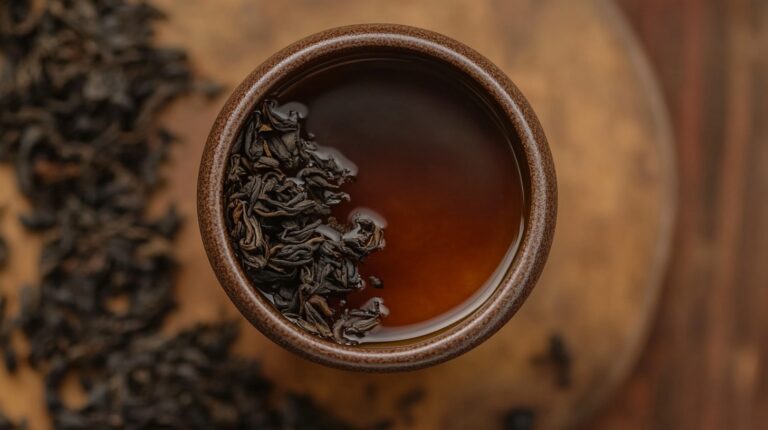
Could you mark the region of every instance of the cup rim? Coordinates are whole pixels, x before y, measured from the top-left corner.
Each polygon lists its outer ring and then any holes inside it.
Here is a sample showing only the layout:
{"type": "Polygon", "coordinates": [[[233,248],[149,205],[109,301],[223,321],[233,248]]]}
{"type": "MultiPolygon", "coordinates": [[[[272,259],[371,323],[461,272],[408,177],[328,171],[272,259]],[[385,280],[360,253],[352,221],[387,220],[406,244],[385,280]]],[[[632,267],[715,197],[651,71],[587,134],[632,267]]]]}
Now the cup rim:
{"type": "Polygon", "coordinates": [[[205,145],[199,172],[197,196],[199,226],[206,253],[220,284],[241,313],[269,339],[291,351],[321,364],[348,370],[383,371],[403,371],[427,367],[463,354],[481,343],[502,327],[517,311],[533,288],[543,268],[553,239],[557,205],[557,189],[554,165],[545,135],[530,105],[516,86],[501,70],[480,54],[459,42],[432,31],[396,24],[361,24],[329,29],[298,41],[276,53],[250,73],[233,92],[218,115],[205,145]],[[486,300],[467,317],[435,334],[408,343],[346,346],[314,336],[283,317],[263,295],[255,289],[243,270],[230,243],[225,220],[224,179],[230,152],[242,126],[254,108],[285,76],[289,76],[311,62],[360,49],[395,49],[442,61],[456,68],[475,81],[498,106],[500,111],[513,126],[519,140],[518,164],[528,172],[525,191],[527,215],[523,235],[516,253],[501,282],[486,300]]]}

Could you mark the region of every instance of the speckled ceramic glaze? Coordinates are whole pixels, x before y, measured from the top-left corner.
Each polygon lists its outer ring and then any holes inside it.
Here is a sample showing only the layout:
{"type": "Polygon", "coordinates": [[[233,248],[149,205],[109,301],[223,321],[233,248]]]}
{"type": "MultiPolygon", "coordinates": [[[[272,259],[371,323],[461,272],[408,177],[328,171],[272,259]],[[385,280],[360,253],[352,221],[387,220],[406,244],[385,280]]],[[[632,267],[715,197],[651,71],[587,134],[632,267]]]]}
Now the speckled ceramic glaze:
{"type": "Polygon", "coordinates": [[[198,214],[203,242],[211,264],[223,288],[244,316],[268,338],[290,350],[322,364],[346,369],[380,371],[412,370],[436,364],[457,356],[478,345],[502,327],[518,310],[534,286],[544,266],[554,233],[557,201],[555,171],[545,136],[532,109],[518,89],[495,65],[470,48],[437,33],[407,26],[372,24],[330,29],[299,41],[277,53],[253,71],[234,91],[218,116],[207,141],[201,162],[198,187],[198,214]],[[466,318],[438,333],[411,341],[393,344],[345,346],[311,335],[283,317],[251,283],[242,269],[229,241],[225,218],[223,187],[231,149],[241,128],[256,105],[287,77],[317,62],[381,49],[398,50],[448,63],[477,83],[499,107],[499,112],[505,114],[519,136],[520,148],[516,148],[523,176],[524,190],[527,202],[523,237],[516,254],[501,283],[487,300],[466,318]]]}

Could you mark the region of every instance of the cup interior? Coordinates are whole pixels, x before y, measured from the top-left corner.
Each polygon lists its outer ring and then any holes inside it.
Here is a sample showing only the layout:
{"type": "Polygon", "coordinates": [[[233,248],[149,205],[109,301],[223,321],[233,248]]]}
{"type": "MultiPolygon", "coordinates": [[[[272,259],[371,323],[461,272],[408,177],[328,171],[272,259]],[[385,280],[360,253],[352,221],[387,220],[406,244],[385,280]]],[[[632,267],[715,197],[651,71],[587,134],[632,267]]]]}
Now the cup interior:
{"type": "Polygon", "coordinates": [[[556,205],[556,191],[554,170],[544,134],[530,106],[514,84],[489,61],[465,46],[442,35],[410,27],[391,25],[362,25],[329,30],[298,42],[275,55],[249,75],[230,97],[211,131],[202,159],[198,191],[198,207],[201,231],[208,256],[221,285],[245,317],[268,337],[290,350],[320,363],[345,369],[387,371],[415,369],[441,362],[467,351],[494,333],[516,312],[534,285],[543,267],[553,235],[556,205]],[[439,69],[485,104],[487,113],[506,133],[515,157],[522,186],[523,198],[523,225],[518,243],[499,274],[496,285],[487,291],[478,306],[438,330],[400,342],[384,342],[347,346],[316,337],[284,318],[250,281],[240,265],[231,244],[224,219],[223,186],[228,156],[238,135],[254,108],[266,98],[285,93],[305,77],[347,64],[383,59],[412,62],[439,69]]]}

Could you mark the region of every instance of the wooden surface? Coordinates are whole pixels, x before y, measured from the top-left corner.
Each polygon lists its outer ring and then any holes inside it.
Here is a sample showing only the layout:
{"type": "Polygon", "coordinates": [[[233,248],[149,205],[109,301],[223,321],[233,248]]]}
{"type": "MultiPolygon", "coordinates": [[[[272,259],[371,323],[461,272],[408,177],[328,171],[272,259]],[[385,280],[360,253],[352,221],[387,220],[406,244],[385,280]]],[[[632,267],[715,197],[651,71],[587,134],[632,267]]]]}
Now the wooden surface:
{"type": "Polygon", "coordinates": [[[638,369],[601,416],[586,427],[593,429],[685,429],[767,429],[768,425],[768,253],[768,2],[757,0],[621,0],[623,6],[650,57],[661,82],[674,125],[680,176],[678,225],[671,268],[665,286],[660,315],[638,369]]]}
{"type": "MultiPolygon", "coordinates": [[[[308,391],[347,418],[362,423],[389,416],[398,397],[415,388],[425,389],[426,399],[414,409],[414,428],[494,428],[502,411],[514,406],[534,407],[540,413],[540,428],[559,428],[595,408],[627,371],[637,354],[657,297],[660,255],[665,245],[658,238],[668,239],[664,217],[669,215],[669,201],[673,186],[669,181],[669,141],[659,103],[639,63],[638,52],[628,41],[616,16],[599,2],[553,2],[523,1],[493,5],[489,2],[379,2],[375,4],[349,1],[272,3],[235,0],[217,3],[166,1],[166,7],[174,15],[163,38],[187,46],[205,74],[233,85],[269,54],[304,35],[332,26],[358,22],[385,21],[418,25],[445,33],[475,47],[505,69],[531,100],[549,136],[558,169],[560,188],[560,224],[548,267],[541,282],[524,309],[502,332],[470,354],[442,366],[404,375],[362,375],[345,373],[308,363],[278,348],[250,329],[243,349],[263,357],[268,373],[279,376],[290,389],[308,391]],[[554,387],[552,371],[531,366],[531,358],[545,351],[550,332],[561,331],[574,353],[574,386],[564,392],[554,387]],[[364,394],[370,385],[377,387],[373,400],[364,394]]],[[[202,255],[197,234],[183,237],[179,248],[189,263],[181,281],[192,309],[221,298],[202,255]]],[[[186,105],[173,113],[172,124],[178,124],[190,147],[202,142],[216,109],[186,105]]],[[[194,178],[198,151],[178,154],[174,178],[194,178]]],[[[191,213],[194,184],[186,179],[173,183],[177,196],[190,196],[182,208],[191,213]]]]}
{"type": "MultiPolygon", "coordinates": [[[[674,192],[670,138],[663,107],[642,56],[617,11],[602,1],[471,1],[402,1],[360,2],[351,0],[278,2],[247,0],[206,1],[156,0],[172,17],[159,34],[163,41],[187,48],[201,72],[232,87],[271,53],[305,35],[333,26],[361,22],[386,21],[415,25],[442,32],[472,46],[504,69],[531,101],[549,137],[558,172],[560,195],[559,223],[550,260],[541,281],[519,314],[496,336],[463,357],[433,368],[405,374],[378,375],[343,372],[306,362],[272,344],[251,327],[245,327],[238,348],[242,353],[261,358],[265,372],[281,380],[280,388],[309,393],[347,419],[363,425],[394,416],[398,428],[436,429],[499,428],[502,413],[512,407],[531,407],[537,411],[537,429],[562,428],[584,418],[602,404],[632,368],[653,318],[670,234],[674,192]],[[574,358],[572,387],[558,389],[552,369],[533,366],[532,358],[546,351],[549,334],[561,332],[574,358]],[[414,406],[412,420],[397,410],[398,399],[413,389],[423,389],[426,397],[414,406]]],[[[191,99],[173,107],[167,116],[168,125],[182,136],[185,143],[175,148],[168,174],[170,187],[163,197],[177,201],[189,220],[176,246],[182,269],[178,285],[180,310],[169,322],[169,330],[188,325],[191,321],[237,314],[217,284],[204,256],[194,216],[196,174],[203,143],[220,104],[191,99]]],[[[14,290],[22,280],[33,280],[38,250],[19,228],[13,214],[24,206],[13,192],[12,179],[6,170],[0,172],[0,202],[7,202],[10,214],[2,221],[14,252],[9,270],[0,279],[4,290],[14,290]]],[[[0,403],[12,416],[29,415],[37,429],[43,422],[40,382],[27,370],[11,379],[0,370],[0,403]]]]}

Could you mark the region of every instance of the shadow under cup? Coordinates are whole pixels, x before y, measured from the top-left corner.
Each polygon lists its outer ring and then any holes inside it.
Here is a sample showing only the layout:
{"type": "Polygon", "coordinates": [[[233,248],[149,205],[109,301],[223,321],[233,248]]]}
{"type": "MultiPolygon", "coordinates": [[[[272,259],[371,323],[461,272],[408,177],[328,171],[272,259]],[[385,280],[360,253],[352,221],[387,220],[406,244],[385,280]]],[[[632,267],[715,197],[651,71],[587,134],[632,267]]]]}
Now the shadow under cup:
{"type": "Polygon", "coordinates": [[[521,305],[542,269],[552,238],[556,204],[554,171],[544,136],[530,107],[514,85],[496,67],[472,50],[443,36],[410,27],[365,25],[330,30],[300,41],[277,54],[251,74],[232,95],[213,128],[202,160],[198,201],[201,226],[205,247],[221,284],[244,315],[268,337],[291,350],[326,365],[360,370],[403,370],[427,366],[458,355],[484,340],[504,324],[521,305]],[[343,221],[356,212],[370,213],[386,223],[386,248],[370,255],[360,267],[361,274],[383,280],[383,289],[368,287],[349,296],[349,306],[359,306],[372,297],[382,297],[390,313],[359,345],[345,346],[313,336],[284,318],[247,278],[229,242],[223,215],[223,172],[232,144],[248,115],[268,97],[307,116],[303,127],[322,146],[338,150],[357,172],[357,180],[343,187],[352,200],[335,207],[333,215],[343,221]]]}

